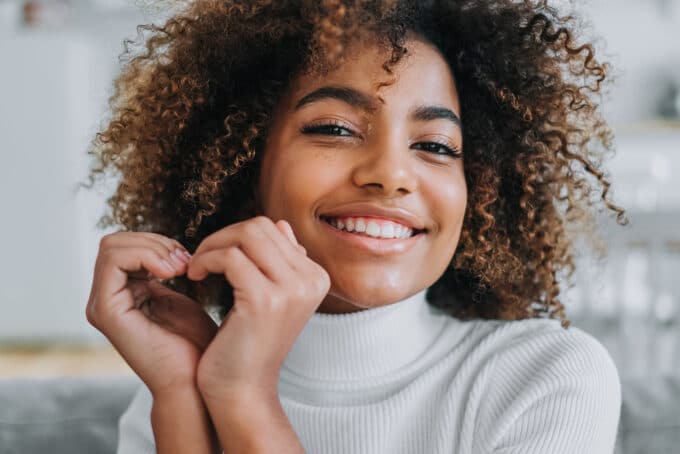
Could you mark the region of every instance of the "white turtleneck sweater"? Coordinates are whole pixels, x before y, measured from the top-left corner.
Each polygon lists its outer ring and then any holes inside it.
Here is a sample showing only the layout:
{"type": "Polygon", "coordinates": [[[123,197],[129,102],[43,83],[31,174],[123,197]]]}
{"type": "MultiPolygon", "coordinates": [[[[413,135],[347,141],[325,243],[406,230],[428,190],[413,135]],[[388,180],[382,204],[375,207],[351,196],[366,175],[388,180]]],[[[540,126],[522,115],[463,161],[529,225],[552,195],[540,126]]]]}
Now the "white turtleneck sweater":
{"type": "MultiPolygon", "coordinates": [[[[297,338],[280,371],[279,395],[282,406],[307,453],[472,454],[496,453],[609,454],[613,452],[620,414],[621,390],[617,369],[605,348],[593,337],[576,327],[562,328],[558,320],[532,319],[517,321],[483,320],[461,321],[427,304],[424,291],[391,305],[345,314],[314,314],[297,338]]],[[[121,418],[118,454],[156,453],[150,419],[152,396],[146,387],[142,386],[121,418]]]]}

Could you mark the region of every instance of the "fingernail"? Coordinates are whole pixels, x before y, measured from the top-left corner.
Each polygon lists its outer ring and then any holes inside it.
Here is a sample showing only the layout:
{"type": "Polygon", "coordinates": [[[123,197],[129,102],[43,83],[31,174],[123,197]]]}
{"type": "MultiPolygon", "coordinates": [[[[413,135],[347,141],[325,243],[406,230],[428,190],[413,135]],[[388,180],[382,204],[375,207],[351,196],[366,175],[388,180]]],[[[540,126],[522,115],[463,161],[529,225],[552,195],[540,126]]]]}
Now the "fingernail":
{"type": "Polygon", "coordinates": [[[178,248],[173,251],[173,255],[184,264],[188,263],[189,260],[182,251],[182,250],[178,248]]]}
{"type": "Polygon", "coordinates": [[[189,252],[185,250],[181,250],[182,254],[189,260],[190,260],[192,256],[189,252]]]}

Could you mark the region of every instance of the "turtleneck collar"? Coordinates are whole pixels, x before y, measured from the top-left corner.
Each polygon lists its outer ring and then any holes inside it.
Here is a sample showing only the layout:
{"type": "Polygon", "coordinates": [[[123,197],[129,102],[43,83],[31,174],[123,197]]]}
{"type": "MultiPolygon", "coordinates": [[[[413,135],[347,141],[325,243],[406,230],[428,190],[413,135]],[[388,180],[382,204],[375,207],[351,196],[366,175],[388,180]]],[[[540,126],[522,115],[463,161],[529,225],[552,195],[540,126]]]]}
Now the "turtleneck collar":
{"type": "Polygon", "coordinates": [[[299,335],[283,364],[281,369],[312,380],[343,381],[376,378],[394,372],[419,358],[435,340],[450,317],[442,311],[427,304],[424,290],[401,301],[384,306],[343,314],[314,313],[299,335]]]}

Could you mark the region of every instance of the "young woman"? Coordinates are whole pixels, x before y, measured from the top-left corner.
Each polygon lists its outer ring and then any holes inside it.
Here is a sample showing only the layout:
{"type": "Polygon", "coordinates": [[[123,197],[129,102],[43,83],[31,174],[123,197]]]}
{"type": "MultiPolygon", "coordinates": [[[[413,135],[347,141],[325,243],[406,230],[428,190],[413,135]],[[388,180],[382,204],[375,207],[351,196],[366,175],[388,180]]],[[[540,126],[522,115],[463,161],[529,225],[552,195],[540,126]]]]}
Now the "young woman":
{"type": "Polygon", "coordinates": [[[608,68],[595,59],[591,45],[576,43],[571,17],[562,17],[543,1],[251,1],[195,0],[161,27],[148,25],[145,51],[131,59],[118,79],[112,100],[113,118],[92,144],[99,163],[90,178],[112,167],[121,177],[103,225],[119,224],[123,230],[102,238],[87,310],[88,321],[104,333],[144,383],[120,422],[120,453],[182,452],[399,453],[612,453],[622,400],[618,373],[607,351],[591,336],[570,325],[559,299],[559,279],[573,268],[569,225],[586,226],[594,195],[624,223],[624,212],[607,199],[609,183],[597,165],[611,134],[594,101],[608,68]],[[223,308],[219,329],[203,309],[210,304],[223,308]]]}

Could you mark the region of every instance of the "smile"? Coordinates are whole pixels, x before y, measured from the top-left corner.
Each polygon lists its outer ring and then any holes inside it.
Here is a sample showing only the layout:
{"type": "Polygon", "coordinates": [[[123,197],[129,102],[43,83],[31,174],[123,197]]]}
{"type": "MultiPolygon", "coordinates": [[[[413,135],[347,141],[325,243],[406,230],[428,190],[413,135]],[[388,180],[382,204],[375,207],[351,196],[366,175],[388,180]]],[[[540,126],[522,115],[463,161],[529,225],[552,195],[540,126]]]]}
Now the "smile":
{"type": "Polygon", "coordinates": [[[338,222],[336,219],[322,217],[321,219],[325,229],[333,235],[335,239],[342,241],[345,245],[363,250],[370,253],[380,255],[397,254],[407,252],[419,242],[420,238],[424,236],[423,231],[407,229],[402,229],[400,235],[403,237],[392,237],[384,238],[376,235],[386,232],[386,236],[394,235],[400,231],[390,233],[389,227],[385,229],[385,225],[383,225],[379,232],[376,231],[377,226],[371,226],[371,222],[365,222],[363,226],[359,224],[359,230],[364,230],[363,232],[354,230],[351,232],[347,230],[348,226],[338,222]],[[370,227],[368,234],[366,231],[370,227]]]}
{"type": "Polygon", "coordinates": [[[403,224],[383,219],[368,217],[327,217],[325,216],[321,219],[330,224],[337,229],[366,235],[371,237],[384,239],[401,238],[407,238],[419,233],[419,230],[411,228],[403,224]]]}

